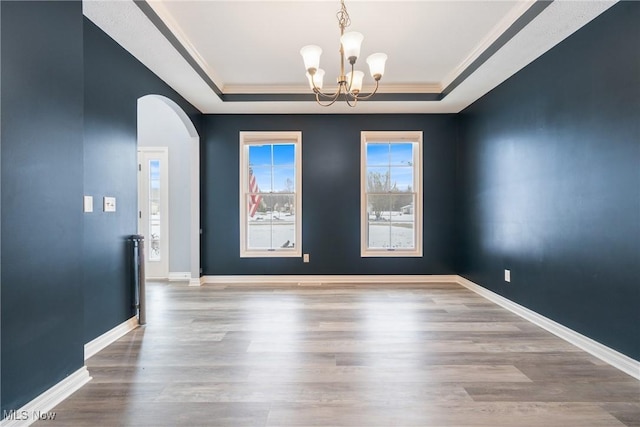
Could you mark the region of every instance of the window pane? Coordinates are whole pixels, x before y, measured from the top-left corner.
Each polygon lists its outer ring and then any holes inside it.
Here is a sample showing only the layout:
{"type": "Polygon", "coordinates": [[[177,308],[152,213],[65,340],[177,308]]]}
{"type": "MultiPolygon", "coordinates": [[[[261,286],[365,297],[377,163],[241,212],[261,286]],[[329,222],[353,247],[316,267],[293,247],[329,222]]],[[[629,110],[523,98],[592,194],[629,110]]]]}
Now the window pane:
{"type": "Polygon", "coordinates": [[[274,221],[272,227],[272,240],[275,248],[283,248],[293,249],[295,246],[295,223],[292,221],[274,221]]]}
{"type": "Polygon", "coordinates": [[[290,194],[272,194],[266,196],[271,212],[269,216],[271,227],[272,249],[291,249],[295,247],[295,211],[294,196],[290,194]]]}
{"type": "Polygon", "coordinates": [[[407,249],[411,249],[415,247],[414,217],[414,209],[415,199],[414,194],[390,195],[392,208],[392,213],[390,227],[391,241],[390,243],[392,248],[407,249]]]}
{"type": "Polygon", "coordinates": [[[390,206],[391,200],[390,196],[384,195],[367,195],[367,209],[368,213],[369,221],[387,221],[390,217],[390,206]]]}
{"type": "Polygon", "coordinates": [[[247,195],[248,211],[247,244],[248,249],[269,249],[271,246],[271,208],[268,204],[269,200],[261,195],[247,195]]]}
{"type": "Polygon", "coordinates": [[[391,243],[390,226],[391,210],[390,212],[391,202],[391,197],[388,195],[369,195],[367,198],[368,220],[368,247],[374,249],[385,249],[390,248],[391,243]]]}
{"type": "Polygon", "coordinates": [[[270,223],[262,221],[253,221],[250,219],[248,224],[247,231],[247,249],[269,249],[271,246],[271,234],[270,236],[271,227],[270,223]]]}
{"type": "Polygon", "coordinates": [[[390,164],[396,166],[413,166],[413,143],[391,143],[390,146],[390,164]]]}
{"type": "Polygon", "coordinates": [[[395,222],[395,221],[390,224],[391,228],[390,246],[393,248],[406,249],[413,249],[415,244],[414,239],[414,226],[413,222],[395,222]]]}
{"type": "Polygon", "coordinates": [[[368,213],[368,248],[373,249],[389,249],[393,248],[408,249],[415,248],[414,218],[414,202],[415,198],[413,193],[409,194],[379,195],[370,195],[367,197],[368,213]]]}
{"type": "Polygon", "coordinates": [[[248,221],[247,243],[248,249],[278,249],[287,248],[291,249],[295,248],[295,223],[296,219],[295,200],[295,195],[275,194],[264,194],[266,195],[248,196],[247,199],[249,216],[248,221]],[[258,205],[253,216],[251,216],[252,211],[251,207],[256,206],[255,199],[259,198],[258,205]]]}
{"type": "Polygon", "coordinates": [[[249,171],[249,179],[248,181],[249,187],[246,191],[255,193],[262,192],[268,192],[272,191],[272,168],[269,166],[250,166],[249,171]],[[255,179],[253,181],[251,177],[252,173],[255,179]]]}
{"type": "Polygon", "coordinates": [[[274,216],[278,217],[279,202],[278,204],[279,199],[278,195],[270,193],[271,194],[264,194],[262,198],[265,209],[266,220],[271,221],[274,216]]]}
{"type": "Polygon", "coordinates": [[[367,198],[368,212],[368,247],[374,249],[387,249],[391,247],[391,241],[390,226],[392,197],[388,195],[369,195],[367,198]]]}
{"type": "Polygon", "coordinates": [[[149,260],[154,261],[160,261],[162,258],[160,247],[161,237],[160,199],[160,175],[161,173],[160,160],[149,160],[149,216],[148,220],[149,226],[149,235],[150,239],[149,246],[149,260]]]}
{"type": "Polygon", "coordinates": [[[367,167],[367,192],[376,193],[386,193],[392,190],[391,179],[388,167],[367,167]]]}
{"type": "Polygon", "coordinates": [[[292,167],[279,167],[273,169],[273,192],[282,192],[293,193],[295,190],[295,169],[292,167]]]}
{"type": "Polygon", "coordinates": [[[254,166],[271,166],[271,145],[248,145],[248,152],[249,150],[248,157],[249,165],[254,166]]]}
{"type": "Polygon", "coordinates": [[[389,143],[368,143],[366,148],[367,154],[366,163],[368,166],[385,165],[389,164],[389,143]]]}
{"type": "Polygon", "coordinates": [[[409,166],[399,166],[390,168],[391,174],[391,191],[398,192],[402,192],[413,191],[413,174],[414,172],[413,167],[409,166]]]}
{"type": "Polygon", "coordinates": [[[390,248],[391,242],[391,238],[389,230],[389,223],[384,223],[374,222],[370,221],[368,225],[368,248],[373,249],[386,249],[390,248]]]}
{"type": "Polygon", "coordinates": [[[274,144],[273,147],[273,166],[293,166],[295,163],[295,144],[274,144]]]}

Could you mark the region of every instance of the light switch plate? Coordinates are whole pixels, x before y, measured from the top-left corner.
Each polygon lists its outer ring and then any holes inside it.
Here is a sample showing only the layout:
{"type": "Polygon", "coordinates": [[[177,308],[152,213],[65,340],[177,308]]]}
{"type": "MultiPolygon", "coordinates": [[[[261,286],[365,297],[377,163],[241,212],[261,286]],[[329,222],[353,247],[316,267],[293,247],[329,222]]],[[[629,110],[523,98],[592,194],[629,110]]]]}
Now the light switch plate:
{"type": "Polygon", "coordinates": [[[83,211],[86,213],[93,212],[93,197],[91,196],[84,196],[83,201],[83,211]]]}
{"type": "Polygon", "coordinates": [[[103,200],[103,208],[104,212],[116,212],[116,199],[115,197],[111,197],[105,196],[103,200]]]}

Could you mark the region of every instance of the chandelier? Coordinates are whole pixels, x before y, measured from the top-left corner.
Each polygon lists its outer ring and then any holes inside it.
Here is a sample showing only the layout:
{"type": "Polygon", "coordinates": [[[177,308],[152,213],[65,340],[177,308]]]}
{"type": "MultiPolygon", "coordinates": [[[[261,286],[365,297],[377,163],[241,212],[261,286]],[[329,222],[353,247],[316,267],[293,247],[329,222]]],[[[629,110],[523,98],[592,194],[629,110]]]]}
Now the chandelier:
{"type": "Polygon", "coordinates": [[[369,66],[371,75],[375,81],[375,87],[373,91],[366,95],[361,94],[364,76],[364,72],[355,70],[355,64],[360,52],[361,44],[364,37],[360,32],[343,32],[351,23],[350,18],[343,0],[341,0],[341,8],[336,15],[341,34],[340,43],[340,73],[337,80],[338,88],[334,93],[326,93],[322,91],[325,71],[318,67],[322,50],[319,46],[313,45],[304,46],[300,51],[307,71],[306,75],[310,86],[314,93],[318,104],[327,107],[335,103],[342,93],[346,102],[351,107],[355,107],[358,100],[370,99],[378,90],[379,82],[384,72],[387,55],[383,53],[375,53],[369,56],[366,60],[369,66]],[[345,75],[345,59],[350,63],[351,71],[345,75]]]}

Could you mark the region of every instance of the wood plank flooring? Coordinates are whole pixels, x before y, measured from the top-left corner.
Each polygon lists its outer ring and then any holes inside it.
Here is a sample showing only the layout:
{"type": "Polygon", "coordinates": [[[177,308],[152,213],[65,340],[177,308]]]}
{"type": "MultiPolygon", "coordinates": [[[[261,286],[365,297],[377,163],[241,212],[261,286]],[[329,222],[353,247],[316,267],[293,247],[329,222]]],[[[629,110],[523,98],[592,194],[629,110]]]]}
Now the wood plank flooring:
{"type": "Polygon", "coordinates": [[[33,424],[37,426],[375,426],[510,426],[581,427],[640,426],[640,382],[456,284],[321,285],[317,286],[277,285],[208,285],[200,288],[166,283],[148,283],[148,324],[128,334],[86,362],[93,380],[53,410],[57,420],[33,424]]]}

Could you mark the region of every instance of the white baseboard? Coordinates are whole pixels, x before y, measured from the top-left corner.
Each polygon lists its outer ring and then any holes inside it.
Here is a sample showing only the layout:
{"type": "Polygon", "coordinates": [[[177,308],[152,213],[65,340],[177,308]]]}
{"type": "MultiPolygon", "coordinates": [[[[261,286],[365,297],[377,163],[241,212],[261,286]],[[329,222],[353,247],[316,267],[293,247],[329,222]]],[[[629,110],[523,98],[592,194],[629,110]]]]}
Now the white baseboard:
{"type": "Polygon", "coordinates": [[[197,287],[202,285],[203,283],[201,278],[190,278],[189,281],[189,286],[192,286],[197,287]]]}
{"type": "Polygon", "coordinates": [[[191,273],[189,272],[170,272],[168,276],[168,281],[190,281],[191,277],[191,273]]]}
{"type": "Polygon", "coordinates": [[[559,337],[633,377],[640,380],[640,362],[637,361],[625,355],[552,320],[489,290],[463,277],[458,276],[458,283],[515,314],[559,337]]]}
{"type": "Polygon", "coordinates": [[[134,329],[139,325],[137,317],[135,316],[131,318],[101,335],[84,345],[84,360],[88,359],[130,331],[134,329]]]}
{"type": "Polygon", "coordinates": [[[458,276],[454,275],[259,275],[235,276],[204,276],[200,279],[202,284],[246,284],[250,283],[255,284],[280,283],[297,283],[301,285],[314,285],[342,283],[452,283],[457,283],[458,276]]]}
{"type": "Polygon", "coordinates": [[[76,371],[41,394],[18,410],[3,414],[8,416],[0,422],[0,427],[9,427],[28,426],[41,419],[46,419],[51,421],[55,421],[55,415],[51,410],[57,405],[83,386],[92,379],[85,365],[76,371]]]}

